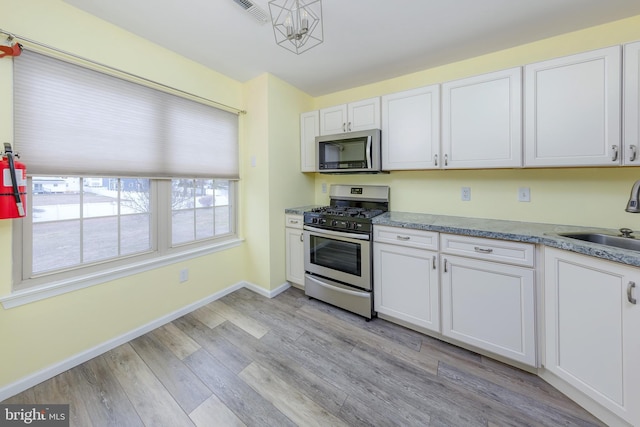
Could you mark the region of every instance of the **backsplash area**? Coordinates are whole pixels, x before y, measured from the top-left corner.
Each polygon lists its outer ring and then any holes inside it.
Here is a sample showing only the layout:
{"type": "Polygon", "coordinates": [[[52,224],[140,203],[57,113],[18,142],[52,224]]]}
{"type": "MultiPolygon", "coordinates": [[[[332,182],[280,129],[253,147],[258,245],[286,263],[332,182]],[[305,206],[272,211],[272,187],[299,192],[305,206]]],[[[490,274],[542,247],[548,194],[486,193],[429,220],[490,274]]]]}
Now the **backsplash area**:
{"type": "Polygon", "coordinates": [[[492,170],[459,170],[405,171],[379,175],[315,175],[316,204],[328,203],[328,188],[332,183],[389,185],[391,189],[390,210],[395,211],[415,212],[523,221],[614,228],[626,227],[636,230],[640,229],[640,216],[624,212],[633,183],[640,178],[640,170],[633,167],[611,168],[508,169],[492,170]],[[530,188],[530,202],[518,202],[519,188],[530,188]],[[462,187],[470,188],[470,201],[461,201],[462,187]],[[327,189],[327,193],[323,193],[323,184],[327,189]]]}

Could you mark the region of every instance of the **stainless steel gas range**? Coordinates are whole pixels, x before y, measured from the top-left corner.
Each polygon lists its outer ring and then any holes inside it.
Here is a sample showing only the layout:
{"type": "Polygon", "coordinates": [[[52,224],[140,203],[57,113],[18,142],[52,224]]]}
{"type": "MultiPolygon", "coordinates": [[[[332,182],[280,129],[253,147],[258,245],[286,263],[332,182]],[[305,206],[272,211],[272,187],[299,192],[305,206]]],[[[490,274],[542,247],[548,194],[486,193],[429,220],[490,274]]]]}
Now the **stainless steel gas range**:
{"type": "Polygon", "coordinates": [[[370,319],[375,315],[373,308],[372,240],[373,234],[372,218],[387,211],[389,206],[389,186],[355,185],[331,185],[330,190],[330,205],[304,213],[305,295],[332,304],[370,319]]]}

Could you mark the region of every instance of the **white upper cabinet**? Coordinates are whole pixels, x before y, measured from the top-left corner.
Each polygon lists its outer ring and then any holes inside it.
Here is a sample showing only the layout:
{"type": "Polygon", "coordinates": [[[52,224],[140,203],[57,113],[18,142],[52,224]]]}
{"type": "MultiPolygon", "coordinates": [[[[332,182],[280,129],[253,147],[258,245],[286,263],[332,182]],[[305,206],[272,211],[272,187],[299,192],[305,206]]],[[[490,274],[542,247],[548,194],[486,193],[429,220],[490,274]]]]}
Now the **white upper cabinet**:
{"type": "Polygon", "coordinates": [[[624,152],[622,156],[624,165],[640,165],[640,153],[638,153],[638,147],[640,143],[640,42],[636,42],[624,46],[624,137],[624,152]]]}
{"type": "Polygon", "coordinates": [[[531,167],[554,166],[611,166],[620,164],[621,118],[621,46],[615,46],[532,64],[525,66],[525,166],[531,167]]]}
{"type": "Polygon", "coordinates": [[[300,146],[301,154],[301,172],[313,172],[317,171],[317,159],[315,139],[319,134],[319,113],[318,110],[300,114],[300,128],[301,142],[300,146]]]}
{"type": "Polygon", "coordinates": [[[489,168],[522,167],[522,71],[519,67],[449,82],[442,84],[442,167],[447,168],[489,168]]]}
{"type": "Polygon", "coordinates": [[[320,110],[320,135],[329,135],[354,131],[359,131],[380,128],[380,98],[376,97],[347,104],[340,105],[323,109],[320,110]]]}
{"type": "Polygon", "coordinates": [[[439,154],[440,138],[440,85],[432,85],[425,87],[386,95],[382,97],[382,170],[389,170],[428,169],[438,168],[440,164],[439,154]]]}

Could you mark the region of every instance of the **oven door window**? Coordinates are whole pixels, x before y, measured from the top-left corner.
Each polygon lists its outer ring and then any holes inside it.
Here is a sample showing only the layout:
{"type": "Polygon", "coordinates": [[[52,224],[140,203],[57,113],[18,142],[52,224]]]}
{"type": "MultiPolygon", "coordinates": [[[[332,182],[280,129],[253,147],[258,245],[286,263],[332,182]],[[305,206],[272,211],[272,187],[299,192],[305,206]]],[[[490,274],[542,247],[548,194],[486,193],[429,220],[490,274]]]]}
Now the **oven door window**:
{"type": "Polygon", "coordinates": [[[358,276],[362,276],[362,265],[361,260],[362,244],[333,239],[310,234],[310,262],[315,265],[327,268],[336,271],[340,271],[351,275],[358,276]]]}

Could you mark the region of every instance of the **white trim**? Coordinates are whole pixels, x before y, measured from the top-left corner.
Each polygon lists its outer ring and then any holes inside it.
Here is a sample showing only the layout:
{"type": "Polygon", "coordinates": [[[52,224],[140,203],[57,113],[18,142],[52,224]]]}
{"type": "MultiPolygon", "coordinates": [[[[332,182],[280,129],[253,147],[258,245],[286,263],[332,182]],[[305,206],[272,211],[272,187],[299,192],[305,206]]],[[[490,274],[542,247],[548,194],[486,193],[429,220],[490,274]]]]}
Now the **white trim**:
{"type": "Polygon", "coordinates": [[[245,287],[253,291],[254,292],[271,299],[288,289],[291,285],[286,282],[274,289],[269,291],[257,285],[245,281],[245,287]]]}
{"type": "Polygon", "coordinates": [[[48,298],[111,281],[190,259],[239,246],[244,239],[235,239],[213,245],[173,254],[99,272],[62,280],[46,285],[18,291],[6,296],[0,297],[0,302],[5,310],[48,298]]]}
{"type": "Polygon", "coordinates": [[[161,317],[112,339],[104,342],[94,347],[77,354],[57,363],[0,388],[0,402],[70,369],[149,332],[216,300],[244,287],[263,296],[271,298],[289,288],[289,284],[285,283],[274,290],[269,291],[254,284],[246,282],[239,282],[196,302],[161,317]]]}

